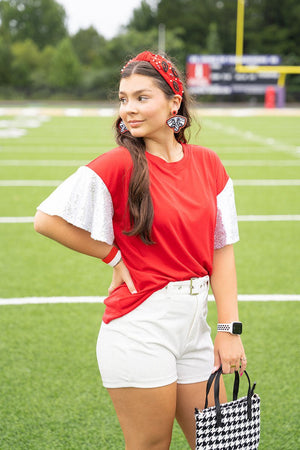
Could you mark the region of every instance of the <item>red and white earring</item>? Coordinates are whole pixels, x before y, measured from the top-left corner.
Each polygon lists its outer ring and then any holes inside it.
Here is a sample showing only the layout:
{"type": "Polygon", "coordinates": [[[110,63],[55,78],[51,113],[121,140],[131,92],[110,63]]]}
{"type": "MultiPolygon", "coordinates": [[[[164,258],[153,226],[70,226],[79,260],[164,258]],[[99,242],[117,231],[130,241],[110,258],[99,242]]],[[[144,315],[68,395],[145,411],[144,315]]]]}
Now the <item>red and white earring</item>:
{"type": "Polygon", "coordinates": [[[126,126],[123,120],[120,120],[119,125],[118,123],[118,127],[121,133],[122,134],[127,133],[125,132],[129,131],[126,126]]]}
{"type": "Polygon", "coordinates": [[[173,116],[169,118],[166,122],[169,127],[174,130],[174,133],[178,133],[181,129],[185,127],[187,122],[187,118],[183,116],[179,115],[177,115],[177,111],[172,111],[173,115],[173,116]]]}

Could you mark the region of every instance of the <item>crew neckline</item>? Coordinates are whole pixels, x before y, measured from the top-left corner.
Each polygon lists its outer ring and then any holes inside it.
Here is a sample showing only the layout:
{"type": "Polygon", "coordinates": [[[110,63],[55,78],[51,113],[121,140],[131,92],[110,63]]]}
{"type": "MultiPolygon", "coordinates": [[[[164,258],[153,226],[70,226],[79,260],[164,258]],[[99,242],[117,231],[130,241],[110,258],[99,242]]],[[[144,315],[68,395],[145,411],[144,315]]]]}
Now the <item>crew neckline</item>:
{"type": "Polygon", "coordinates": [[[152,161],[161,165],[173,167],[176,166],[184,165],[187,158],[188,148],[187,144],[185,144],[181,143],[183,152],[183,156],[180,160],[176,161],[173,161],[169,162],[159,156],[153,154],[148,152],[148,151],[145,152],[148,159],[152,161]]]}

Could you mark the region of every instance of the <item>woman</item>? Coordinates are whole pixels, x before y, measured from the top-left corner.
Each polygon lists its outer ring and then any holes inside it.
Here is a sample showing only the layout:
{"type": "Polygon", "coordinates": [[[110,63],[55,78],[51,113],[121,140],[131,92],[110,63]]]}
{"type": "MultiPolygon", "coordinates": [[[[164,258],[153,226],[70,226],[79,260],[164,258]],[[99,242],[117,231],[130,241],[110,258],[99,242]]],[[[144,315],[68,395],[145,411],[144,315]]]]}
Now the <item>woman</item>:
{"type": "MultiPolygon", "coordinates": [[[[180,425],[192,449],[195,445],[194,407],[203,408],[207,380],[211,372],[222,364],[224,374],[246,369],[246,358],[239,334],[241,325],[238,318],[236,273],[232,243],[239,241],[232,183],[216,154],[208,149],[187,144],[186,131],[191,122],[187,97],[181,77],[167,58],[144,51],[126,64],[122,71],[119,89],[120,107],[116,128],[118,147],[100,156],[85,167],[81,167],[39,206],[35,221],[35,230],[75,250],[101,259],[113,267],[113,274],[97,345],[97,356],[103,383],[111,396],[124,436],[127,450],[168,449],[171,441],[172,429],[175,417],[180,425]],[[216,300],[218,315],[218,331],[213,347],[206,319],[208,287],[209,280],[216,300]]],[[[221,399],[226,402],[225,390],[222,384],[221,399]]]]}

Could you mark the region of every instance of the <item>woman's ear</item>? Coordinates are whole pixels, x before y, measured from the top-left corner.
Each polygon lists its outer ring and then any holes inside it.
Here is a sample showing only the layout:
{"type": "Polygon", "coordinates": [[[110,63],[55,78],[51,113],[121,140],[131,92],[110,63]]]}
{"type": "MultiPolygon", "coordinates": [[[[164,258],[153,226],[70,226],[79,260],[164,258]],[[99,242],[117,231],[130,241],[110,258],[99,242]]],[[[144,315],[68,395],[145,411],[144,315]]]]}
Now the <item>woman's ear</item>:
{"type": "Polygon", "coordinates": [[[178,111],[180,109],[182,98],[180,95],[174,95],[171,102],[171,111],[175,110],[178,111]]]}

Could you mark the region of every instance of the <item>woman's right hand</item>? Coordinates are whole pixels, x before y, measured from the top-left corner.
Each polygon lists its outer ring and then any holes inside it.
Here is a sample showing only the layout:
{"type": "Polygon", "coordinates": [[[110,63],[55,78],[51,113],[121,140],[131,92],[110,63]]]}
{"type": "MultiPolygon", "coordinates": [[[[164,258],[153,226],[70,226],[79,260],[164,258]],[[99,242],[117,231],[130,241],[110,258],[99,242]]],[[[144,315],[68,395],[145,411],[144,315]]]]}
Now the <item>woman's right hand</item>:
{"type": "Polygon", "coordinates": [[[137,293],[137,291],[135,287],[129,272],[122,259],[115,267],[114,265],[113,271],[112,280],[108,290],[109,295],[119,286],[123,283],[125,282],[125,283],[132,295],[133,294],[137,293]]]}

